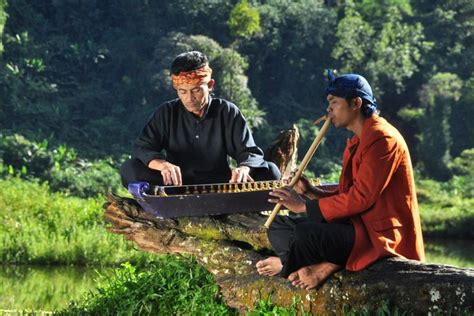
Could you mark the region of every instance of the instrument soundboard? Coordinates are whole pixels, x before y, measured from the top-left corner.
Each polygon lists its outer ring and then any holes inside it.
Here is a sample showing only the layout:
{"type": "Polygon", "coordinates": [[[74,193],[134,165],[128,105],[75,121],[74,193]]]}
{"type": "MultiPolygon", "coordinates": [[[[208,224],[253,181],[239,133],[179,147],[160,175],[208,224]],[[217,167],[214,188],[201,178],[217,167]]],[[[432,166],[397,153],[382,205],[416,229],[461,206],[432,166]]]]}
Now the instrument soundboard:
{"type": "Polygon", "coordinates": [[[276,188],[280,188],[285,185],[282,181],[257,181],[246,183],[227,183],[174,186],[161,186],[151,185],[146,182],[131,183],[128,187],[129,191],[146,212],[158,217],[171,218],[239,213],[253,213],[265,211],[270,211],[275,207],[273,203],[268,202],[269,196],[269,192],[276,188]]]}

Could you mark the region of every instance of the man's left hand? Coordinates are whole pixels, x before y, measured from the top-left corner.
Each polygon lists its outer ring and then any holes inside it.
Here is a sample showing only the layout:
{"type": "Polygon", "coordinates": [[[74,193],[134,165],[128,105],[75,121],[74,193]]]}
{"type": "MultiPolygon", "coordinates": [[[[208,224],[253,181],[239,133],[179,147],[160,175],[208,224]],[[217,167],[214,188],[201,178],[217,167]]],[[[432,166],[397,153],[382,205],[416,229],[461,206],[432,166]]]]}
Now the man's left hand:
{"type": "Polygon", "coordinates": [[[250,182],[254,182],[253,178],[249,175],[251,169],[247,166],[239,166],[239,167],[232,170],[232,173],[231,178],[228,183],[239,183],[244,182],[242,183],[250,182]]]}
{"type": "Polygon", "coordinates": [[[270,198],[268,201],[275,204],[279,203],[287,209],[296,213],[302,213],[306,212],[306,204],[304,199],[294,190],[287,187],[279,189],[275,189],[268,194],[275,198],[270,198]]]}

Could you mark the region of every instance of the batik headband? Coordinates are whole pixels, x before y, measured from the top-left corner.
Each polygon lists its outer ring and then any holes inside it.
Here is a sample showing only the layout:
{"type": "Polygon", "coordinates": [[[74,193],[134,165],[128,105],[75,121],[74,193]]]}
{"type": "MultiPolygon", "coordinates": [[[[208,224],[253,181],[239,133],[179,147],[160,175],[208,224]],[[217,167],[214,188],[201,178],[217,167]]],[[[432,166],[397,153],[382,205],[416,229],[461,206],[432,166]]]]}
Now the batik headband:
{"type": "Polygon", "coordinates": [[[174,87],[178,87],[180,85],[184,84],[188,84],[199,85],[207,83],[211,80],[212,70],[208,65],[202,67],[195,70],[185,72],[183,71],[176,75],[172,73],[171,77],[174,87]]]}

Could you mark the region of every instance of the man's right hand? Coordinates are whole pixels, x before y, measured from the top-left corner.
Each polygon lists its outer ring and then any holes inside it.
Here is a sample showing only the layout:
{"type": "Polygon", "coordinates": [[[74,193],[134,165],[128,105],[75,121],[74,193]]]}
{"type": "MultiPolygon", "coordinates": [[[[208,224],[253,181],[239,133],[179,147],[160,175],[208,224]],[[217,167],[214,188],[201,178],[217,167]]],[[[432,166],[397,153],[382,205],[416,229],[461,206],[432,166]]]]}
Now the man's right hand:
{"type": "Polygon", "coordinates": [[[164,185],[171,185],[182,186],[182,177],[180,167],[163,160],[156,159],[151,161],[148,165],[149,168],[160,171],[163,178],[164,185]]]}

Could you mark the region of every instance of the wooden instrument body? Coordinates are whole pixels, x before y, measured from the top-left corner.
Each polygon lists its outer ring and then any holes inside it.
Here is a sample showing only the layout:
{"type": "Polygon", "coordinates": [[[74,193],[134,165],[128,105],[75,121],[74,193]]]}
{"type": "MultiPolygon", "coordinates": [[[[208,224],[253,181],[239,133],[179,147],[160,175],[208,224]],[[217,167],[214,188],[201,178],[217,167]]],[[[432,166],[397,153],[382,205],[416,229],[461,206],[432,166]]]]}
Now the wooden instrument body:
{"type": "Polygon", "coordinates": [[[275,187],[279,186],[279,182],[258,182],[251,184],[215,184],[195,185],[176,187],[150,186],[147,182],[133,183],[129,185],[129,191],[146,212],[158,217],[167,218],[173,218],[193,216],[201,216],[240,213],[252,213],[271,210],[274,205],[268,202],[269,192],[275,187]]]}
{"type": "MultiPolygon", "coordinates": [[[[272,210],[275,204],[268,202],[269,194],[274,188],[280,188],[283,184],[278,181],[260,181],[260,182],[232,184],[227,183],[223,184],[207,184],[183,186],[154,186],[144,182],[133,183],[129,185],[129,191],[144,210],[148,213],[161,218],[174,218],[194,216],[203,216],[242,213],[255,213],[272,210]]],[[[333,189],[338,184],[325,184],[319,186],[325,189],[333,189]]]]}

